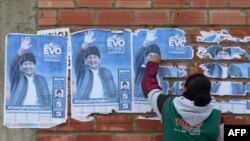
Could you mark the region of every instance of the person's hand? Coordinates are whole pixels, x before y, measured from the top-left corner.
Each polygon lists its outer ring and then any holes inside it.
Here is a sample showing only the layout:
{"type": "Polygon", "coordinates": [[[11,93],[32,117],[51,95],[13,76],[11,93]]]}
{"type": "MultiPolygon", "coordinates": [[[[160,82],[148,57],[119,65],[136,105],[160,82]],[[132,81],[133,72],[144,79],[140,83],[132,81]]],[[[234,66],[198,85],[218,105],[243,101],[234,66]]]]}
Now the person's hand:
{"type": "Polygon", "coordinates": [[[150,44],[148,43],[150,43],[156,40],[157,38],[157,36],[155,36],[156,32],[156,30],[148,30],[147,33],[146,37],[143,43],[143,46],[146,47],[150,44]]]}
{"type": "Polygon", "coordinates": [[[149,61],[156,62],[156,63],[160,63],[161,59],[159,55],[155,54],[157,55],[152,55],[149,59],[149,61]]]}
{"type": "Polygon", "coordinates": [[[22,41],[20,47],[18,51],[18,54],[21,56],[24,52],[24,51],[28,49],[33,45],[29,44],[31,43],[31,41],[30,37],[24,37],[26,38],[22,38],[22,41]]]}
{"type": "Polygon", "coordinates": [[[85,36],[84,41],[82,45],[83,48],[89,47],[87,46],[95,40],[94,36],[94,32],[90,30],[89,31],[85,33],[85,36]]]}

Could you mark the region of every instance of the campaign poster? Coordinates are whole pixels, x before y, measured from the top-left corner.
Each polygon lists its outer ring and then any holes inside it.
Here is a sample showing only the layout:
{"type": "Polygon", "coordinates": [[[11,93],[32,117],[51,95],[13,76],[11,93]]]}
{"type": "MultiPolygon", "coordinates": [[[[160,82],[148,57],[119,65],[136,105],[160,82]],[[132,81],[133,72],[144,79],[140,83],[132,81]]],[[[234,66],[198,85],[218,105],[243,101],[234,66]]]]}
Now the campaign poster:
{"type": "Polygon", "coordinates": [[[72,86],[72,118],[82,121],[92,120],[93,118],[89,115],[92,113],[103,113],[105,114],[110,113],[114,110],[120,112],[131,112],[132,108],[132,90],[131,67],[131,30],[124,30],[122,31],[114,30],[90,29],[72,33],[71,37],[72,41],[72,72],[71,76],[72,80],[71,84],[72,86]]]}
{"type": "Polygon", "coordinates": [[[56,36],[49,36],[13,33],[6,36],[5,63],[5,80],[4,103],[4,125],[9,128],[49,128],[57,125],[66,122],[66,115],[67,108],[66,104],[67,100],[67,38],[56,36]]]}
{"type": "MultiPolygon", "coordinates": [[[[134,112],[146,112],[151,110],[151,108],[148,104],[147,100],[144,96],[141,86],[141,82],[146,64],[151,55],[159,55],[162,60],[166,60],[187,59],[193,59],[193,47],[186,45],[186,41],[185,32],[179,29],[171,28],[167,28],[165,29],[161,28],[151,29],[140,29],[136,30],[133,34],[133,69],[134,87],[135,85],[134,94],[134,104],[133,109],[134,107],[134,112]]],[[[159,81],[158,81],[164,92],[167,93],[168,91],[168,87],[163,79],[167,75],[167,69],[163,67],[160,67],[157,77],[159,81]],[[161,76],[162,73],[164,76],[161,76]]]]}

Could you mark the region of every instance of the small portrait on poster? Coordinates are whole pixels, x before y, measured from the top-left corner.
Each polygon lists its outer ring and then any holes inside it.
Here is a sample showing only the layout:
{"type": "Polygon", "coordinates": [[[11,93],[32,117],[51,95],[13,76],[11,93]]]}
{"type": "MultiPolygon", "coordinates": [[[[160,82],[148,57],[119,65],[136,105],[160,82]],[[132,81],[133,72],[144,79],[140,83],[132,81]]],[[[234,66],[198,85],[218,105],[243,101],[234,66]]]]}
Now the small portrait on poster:
{"type": "Polygon", "coordinates": [[[121,90],[124,91],[129,91],[130,88],[129,83],[128,81],[125,81],[121,82],[121,90]]]}
{"type": "Polygon", "coordinates": [[[54,94],[55,98],[63,98],[64,96],[64,91],[61,89],[56,89],[54,94]]]}

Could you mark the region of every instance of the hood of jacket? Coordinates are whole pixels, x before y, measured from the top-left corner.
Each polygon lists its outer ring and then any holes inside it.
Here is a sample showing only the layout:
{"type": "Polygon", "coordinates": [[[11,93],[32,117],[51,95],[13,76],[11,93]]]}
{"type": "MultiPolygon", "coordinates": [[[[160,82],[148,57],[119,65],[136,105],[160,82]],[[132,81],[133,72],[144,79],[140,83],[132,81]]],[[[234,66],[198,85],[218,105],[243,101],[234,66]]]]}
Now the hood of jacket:
{"type": "Polygon", "coordinates": [[[213,106],[210,104],[206,105],[208,106],[201,107],[195,106],[193,101],[191,101],[183,96],[179,96],[181,97],[175,97],[173,101],[173,102],[178,114],[191,126],[195,126],[203,122],[211,113],[213,109],[213,106]]]}

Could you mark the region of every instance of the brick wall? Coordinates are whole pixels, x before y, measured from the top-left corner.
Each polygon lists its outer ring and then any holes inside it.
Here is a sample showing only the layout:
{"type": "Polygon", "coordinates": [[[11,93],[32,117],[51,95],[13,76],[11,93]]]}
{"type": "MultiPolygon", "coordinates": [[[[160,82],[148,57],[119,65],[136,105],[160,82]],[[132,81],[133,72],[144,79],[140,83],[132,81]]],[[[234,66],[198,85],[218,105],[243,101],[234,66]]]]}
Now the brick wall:
{"type": "MultiPolygon", "coordinates": [[[[69,27],[72,31],[76,31],[91,28],[124,29],[125,28],[135,29],[139,28],[172,27],[177,27],[182,29],[186,32],[187,42],[195,48],[200,44],[195,42],[195,38],[199,33],[200,30],[214,30],[227,29],[231,35],[238,37],[243,37],[250,34],[250,0],[39,0],[38,6],[39,10],[37,18],[38,29],[44,29],[64,27],[69,27]]],[[[114,113],[108,115],[94,114],[96,120],[88,122],[81,122],[68,118],[67,123],[48,129],[39,129],[37,133],[37,141],[126,141],[158,141],[162,140],[160,121],[136,119],[140,114],[120,114],[114,113]]],[[[243,125],[250,124],[250,115],[235,115],[227,113],[223,115],[225,119],[225,124],[238,124],[243,125]]],[[[189,70],[197,71],[196,67],[200,60],[196,57],[189,64],[194,67],[189,70]]],[[[155,113],[143,114],[150,117],[155,113]]],[[[245,98],[250,99],[249,93],[245,98]]],[[[220,99],[228,99],[228,97],[223,97],[220,99]]],[[[71,115],[69,110],[68,115],[71,115]]],[[[244,45],[247,47],[250,45],[244,45]]]]}

